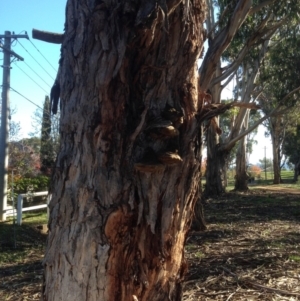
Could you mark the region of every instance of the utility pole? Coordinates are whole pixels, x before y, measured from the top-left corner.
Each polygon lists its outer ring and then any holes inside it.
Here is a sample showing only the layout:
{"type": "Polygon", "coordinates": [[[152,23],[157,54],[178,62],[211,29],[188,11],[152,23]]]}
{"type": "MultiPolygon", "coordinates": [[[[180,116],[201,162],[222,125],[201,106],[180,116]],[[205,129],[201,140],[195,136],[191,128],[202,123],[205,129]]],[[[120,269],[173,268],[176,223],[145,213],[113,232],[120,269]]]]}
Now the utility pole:
{"type": "Polygon", "coordinates": [[[12,35],[10,31],[5,31],[5,35],[0,35],[0,39],[4,38],[4,45],[0,44],[0,48],[2,48],[4,54],[3,57],[4,58],[2,67],[3,67],[2,99],[1,112],[1,120],[0,143],[0,220],[5,221],[6,219],[7,198],[7,194],[8,158],[8,139],[9,125],[8,120],[10,117],[9,92],[10,88],[10,82],[11,56],[23,61],[24,59],[20,56],[11,50],[11,43],[12,39],[23,38],[28,38],[28,34],[22,35],[16,35],[13,33],[12,35]]]}

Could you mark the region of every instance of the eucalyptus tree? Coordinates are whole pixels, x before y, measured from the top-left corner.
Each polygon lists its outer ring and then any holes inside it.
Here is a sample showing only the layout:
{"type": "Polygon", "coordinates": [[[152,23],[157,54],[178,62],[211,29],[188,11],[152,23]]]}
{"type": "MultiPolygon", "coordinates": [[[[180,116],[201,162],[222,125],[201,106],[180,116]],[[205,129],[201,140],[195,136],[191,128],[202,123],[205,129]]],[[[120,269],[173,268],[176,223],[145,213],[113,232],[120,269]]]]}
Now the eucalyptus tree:
{"type": "Polygon", "coordinates": [[[61,144],[52,179],[48,244],[44,261],[43,298],[48,301],[63,300],[124,300],[180,300],[184,275],[187,269],[183,247],[193,215],[194,205],[201,195],[200,181],[201,169],[201,124],[219,114],[234,105],[213,106],[207,93],[215,68],[214,63],[228,45],[251,9],[252,1],[244,0],[237,1],[227,25],[215,38],[209,46],[199,77],[196,67],[197,60],[201,54],[205,37],[203,26],[206,9],[205,0],[176,0],[154,1],[123,0],[119,1],[69,0],[67,4],[65,30],[62,43],[62,54],[58,83],[60,87],[61,112],[60,119],[61,144]],[[208,64],[209,56],[213,65],[208,64]]]}
{"type": "Polygon", "coordinates": [[[48,301],[63,300],[125,300],[180,300],[183,280],[187,268],[183,247],[193,215],[193,207],[200,194],[201,136],[199,130],[201,123],[205,118],[197,80],[198,76],[196,64],[202,50],[204,37],[203,24],[205,16],[205,4],[203,0],[185,1],[115,1],[71,0],[67,2],[65,32],[63,36],[61,65],[59,77],[61,109],[60,121],[61,143],[52,180],[48,242],[44,262],[43,298],[48,301]]]}
{"type": "MultiPolygon", "coordinates": [[[[282,149],[283,154],[287,157],[289,163],[294,165],[294,182],[298,181],[298,177],[300,173],[300,124],[299,119],[294,122],[293,126],[287,128],[285,139],[283,143],[283,151],[282,149]]],[[[299,110],[298,113],[299,115],[299,110]]]]}
{"type": "Polygon", "coordinates": [[[40,168],[42,172],[49,175],[51,172],[57,155],[59,150],[60,139],[59,134],[59,113],[56,115],[51,115],[50,110],[50,101],[49,96],[45,96],[43,111],[39,108],[35,111],[32,117],[32,128],[35,130],[28,135],[35,137],[39,137],[40,141],[40,147],[39,151],[40,157],[40,168]]]}
{"type": "Polygon", "coordinates": [[[43,108],[43,112],[41,130],[41,137],[40,158],[41,166],[40,168],[42,172],[48,174],[51,169],[52,169],[54,162],[54,156],[53,145],[51,139],[51,125],[50,104],[50,100],[48,96],[46,96],[45,99],[43,108]]]}
{"type": "Polygon", "coordinates": [[[286,130],[294,124],[298,118],[298,114],[294,115],[298,111],[300,92],[300,86],[299,82],[300,72],[300,55],[298,50],[300,46],[300,33],[298,23],[295,23],[294,26],[285,27],[279,32],[274,41],[274,46],[271,48],[260,74],[259,83],[262,92],[259,98],[260,104],[265,114],[269,114],[274,109],[279,107],[282,109],[266,120],[266,125],[269,131],[272,140],[273,158],[274,184],[278,184],[282,181],[280,176],[282,155],[283,155],[282,148],[285,138],[286,130]]]}
{"type": "MultiPolygon", "coordinates": [[[[295,17],[295,13],[298,9],[298,5],[297,1],[282,2],[278,1],[253,1],[253,4],[244,18],[247,19],[232,38],[230,46],[220,50],[219,53],[223,54],[223,59],[227,61],[227,65],[224,68],[220,63],[220,56],[215,55],[214,48],[210,46],[219,45],[219,41],[223,31],[229,28],[231,14],[235,12],[235,1],[209,1],[209,8],[213,7],[213,3],[217,3],[220,11],[219,18],[215,23],[207,21],[209,30],[208,29],[209,48],[200,69],[200,87],[209,87],[212,97],[212,102],[218,104],[221,100],[220,96],[223,88],[234,75],[241,67],[243,74],[244,87],[238,99],[246,106],[240,109],[239,113],[232,131],[225,140],[220,141],[217,133],[211,126],[207,131],[207,147],[208,151],[206,187],[205,194],[210,195],[223,193],[225,191],[224,178],[226,171],[226,162],[230,152],[237,142],[259,125],[264,119],[259,121],[251,127],[242,129],[248,109],[247,104],[253,103],[257,95],[253,94],[255,87],[255,81],[265,56],[269,48],[270,39],[282,25],[289,23],[291,19],[295,17]],[[212,70],[210,81],[207,81],[207,77],[204,78],[201,74],[205,70],[212,70]]],[[[246,177],[243,177],[241,183],[246,186],[246,177]]]]}

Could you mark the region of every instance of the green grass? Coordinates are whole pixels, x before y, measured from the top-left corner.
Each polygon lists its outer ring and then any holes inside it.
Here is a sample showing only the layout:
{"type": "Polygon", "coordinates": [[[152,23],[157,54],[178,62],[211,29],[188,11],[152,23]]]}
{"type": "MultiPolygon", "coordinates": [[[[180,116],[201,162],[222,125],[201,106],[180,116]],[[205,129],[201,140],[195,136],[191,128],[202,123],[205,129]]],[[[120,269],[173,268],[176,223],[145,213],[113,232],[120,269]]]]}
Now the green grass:
{"type": "Polygon", "coordinates": [[[23,223],[27,225],[38,224],[46,224],[48,223],[48,219],[47,214],[44,209],[43,211],[36,211],[33,213],[26,213],[22,215],[22,223],[23,223]]]}
{"type": "Polygon", "coordinates": [[[194,256],[199,259],[201,259],[205,257],[205,254],[203,252],[199,251],[198,251],[194,253],[194,256]]]}
{"type": "Polygon", "coordinates": [[[296,255],[290,255],[289,258],[289,260],[300,263],[300,256],[296,255]]]}
{"type": "Polygon", "coordinates": [[[8,264],[14,262],[20,263],[25,261],[29,253],[39,250],[44,247],[45,241],[45,234],[41,234],[37,227],[43,224],[47,224],[48,219],[47,217],[47,213],[43,211],[36,211],[33,213],[27,213],[23,214],[22,224],[23,225],[19,226],[14,222],[12,217],[10,217],[4,222],[0,222],[0,264],[8,264]]]}
{"type": "MultiPolygon", "coordinates": [[[[293,171],[289,171],[283,170],[285,171],[281,171],[281,177],[283,181],[284,182],[279,185],[282,187],[295,189],[300,190],[300,180],[296,183],[292,180],[294,180],[294,173],[293,171]]],[[[265,180],[265,173],[261,172],[261,178],[259,179],[256,178],[254,183],[253,183],[248,187],[251,188],[255,188],[255,186],[262,186],[275,185],[273,184],[273,180],[274,174],[271,172],[267,172],[267,177],[265,180]]],[[[234,178],[232,178],[232,174],[233,173],[229,172],[228,177],[228,185],[226,189],[228,191],[233,190],[235,182],[234,183],[234,178]]]]}
{"type": "MultiPolygon", "coordinates": [[[[46,214],[45,210],[39,210],[29,213],[23,213],[22,216],[22,224],[26,225],[43,224],[47,224],[48,220],[47,213],[46,214]]],[[[14,219],[16,224],[16,218],[10,217],[9,216],[5,222],[0,222],[0,228],[2,224],[11,225],[9,224],[13,225],[14,219]]]]}

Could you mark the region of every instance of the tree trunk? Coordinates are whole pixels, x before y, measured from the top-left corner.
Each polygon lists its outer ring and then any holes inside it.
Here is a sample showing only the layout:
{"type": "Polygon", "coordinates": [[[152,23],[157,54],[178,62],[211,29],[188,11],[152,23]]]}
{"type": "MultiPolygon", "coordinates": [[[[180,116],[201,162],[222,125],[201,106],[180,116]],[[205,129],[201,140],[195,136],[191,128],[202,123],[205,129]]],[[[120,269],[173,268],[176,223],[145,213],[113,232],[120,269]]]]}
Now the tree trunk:
{"type": "Polygon", "coordinates": [[[280,125],[280,121],[281,117],[271,117],[270,120],[271,118],[270,124],[271,122],[270,132],[272,141],[273,159],[273,168],[274,174],[273,183],[276,184],[280,184],[281,182],[281,178],[280,157],[280,130],[281,132],[280,125]]]}
{"type": "MultiPolygon", "coordinates": [[[[236,167],[235,186],[235,190],[242,191],[247,191],[248,189],[248,183],[249,177],[246,170],[247,169],[246,164],[246,136],[244,136],[239,140],[238,151],[237,149],[236,160],[236,167]]],[[[241,131],[245,131],[248,127],[249,121],[249,110],[247,110],[246,114],[241,131]]]]}
{"type": "MultiPolygon", "coordinates": [[[[223,152],[219,150],[220,143],[219,134],[217,129],[219,126],[219,118],[215,118],[213,123],[208,126],[206,132],[207,156],[206,181],[204,193],[205,197],[211,196],[222,195],[225,191],[227,165],[226,163],[227,157],[227,152],[223,152]]],[[[210,90],[212,98],[212,103],[217,104],[221,103],[221,95],[222,87],[220,82],[211,87],[210,90]]],[[[221,72],[220,69],[220,61],[216,68],[215,76],[219,76],[221,72]]]]}
{"type": "Polygon", "coordinates": [[[193,215],[193,207],[199,196],[201,138],[199,134],[200,107],[196,64],[203,47],[202,23],[205,17],[204,0],[184,1],[92,1],[83,0],[67,2],[65,33],[62,50],[60,85],[61,89],[61,146],[52,180],[52,197],[50,208],[49,234],[44,264],[43,300],[51,301],[132,300],[181,300],[182,282],[187,267],[184,257],[184,243],[193,215]]]}
{"type": "Polygon", "coordinates": [[[247,175],[246,168],[246,153],[245,148],[246,150],[245,139],[245,135],[239,142],[236,158],[236,167],[235,186],[235,190],[240,191],[247,191],[248,189],[248,182],[249,176],[247,175]]]}
{"type": "Polygon", "coordinates": [[[225,191],[225,177],[227,164],[228,154],[226,151],[219,151],[219,145],[215,143],[218,141],[217,134],[214,129],[211,125],[207,130],[207,162],[206,177],[206,181],[204,193],[205,197],[212,196],[222,195],[225,191]]]}
{"type": "Polygon", "coordinates": [[[298,177],[300,173],[300,161],[299,161],[295,164],[294,171],[294,182],[297,182],[298,181],[298,177]]]}
{"type": "Polygon", "coordinates": [[[279,151],[277,147],[274,147],[274,146],[276,142],[276,138],[274,136],[275,139],[273,140],[273,169],[274,175],[273,184],[280,184],[281,182],[281,175],[280,166],[279,155],[278,151],[279,151]]]}
{"type": "MultiPolygon", "coordinates": [[[[196,203],[194,209],[194,216],[192,224],[191,229],[197,231],[203,231],[207,229],[206,223],[205,221],[203,205],[202,201],[202,197],[199,196],[199,198],[196,203]]],[[[203,146],[201,143],[200,154],[200,161],[202,165],[202,156],[203,146]]],[[[203,174],[201,174],[199,189],[199,193],[202,195],[201,179],[203,176],[203,174]]],[[[200,129],[200,133],[202,139],[203,132],[203,128],[201,125],[200,129]]],[[[200,169],[201,171],[201,167],[200,165],[200,169]]]]}

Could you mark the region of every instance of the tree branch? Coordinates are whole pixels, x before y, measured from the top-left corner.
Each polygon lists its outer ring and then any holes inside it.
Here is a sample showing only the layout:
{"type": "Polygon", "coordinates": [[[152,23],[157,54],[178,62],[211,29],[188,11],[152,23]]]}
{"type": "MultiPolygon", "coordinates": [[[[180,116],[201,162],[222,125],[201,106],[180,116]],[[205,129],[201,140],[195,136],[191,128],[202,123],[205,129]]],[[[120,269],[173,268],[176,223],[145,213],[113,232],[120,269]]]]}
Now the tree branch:
{"type": "Polygon", "coordinates": [[[238,141],[246,135],[252,131],[264,121],[270,117],[277,115],[281,115],[284,114],[292,108],[293,106],[291,105],[285,108],[280,111],[278,111],[284,101],[293,94],[300,90],[300,86],[299,86],[287,94],[280,102],[280,104],[269,113],[263,117],[255,123],[252,126],[242,133],[241,133],[233,139],[220,147],[220,150],[224,151],[225,150],[230,150],[235,144],[238,141]]]}
{"type": "Polygon", "coordinates": [[[266,1],[261,3],[257,5],[256,6],[251,8],[249,12],[249,16],[251,13],[251,15],[259,11],[260,10],[264,7],[274,3],[276,1],[274,0],[268,0],[266,1]]]}
{"type": "Polygon", "coordinates": [[[250,10],[252,1],[248,0],[240,0],[237,5],[234,12],[227,25],[223,30],[219,32],[214,40],[212,40],[199,71],[199,84],[201,91],[206,91],[209,86],[214,73],[216,69],[216,65],[222,54],[228,47],[237,31],[240,27],[244,21],[250,10]]]}
{"type": "Polygon", "coordinates": [[[62,44],[64,36],[64,34],[50,32],[38,30],[36,29],[32,29],[32,37],[35,39],[41,40],[49,43],[60,44],[62,44]]]}
{"type": "Polygon", "coordinates": [[[251,47],[257,43],[260,39],[269,39],[274,33],[285,21],[285,19],[283,19],[275,25],[271,27],[267,28],[266,27],[267,23],[270,19],[270,17],[266,17],[260,25],[258,29],[247,41],[244,46],[240,51],[236,58],[225,70],[219,77],[214,78],[211,82],[212,86],[219,82],[224,80],[229,76],[236,71],[251,47]]]}

